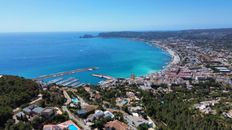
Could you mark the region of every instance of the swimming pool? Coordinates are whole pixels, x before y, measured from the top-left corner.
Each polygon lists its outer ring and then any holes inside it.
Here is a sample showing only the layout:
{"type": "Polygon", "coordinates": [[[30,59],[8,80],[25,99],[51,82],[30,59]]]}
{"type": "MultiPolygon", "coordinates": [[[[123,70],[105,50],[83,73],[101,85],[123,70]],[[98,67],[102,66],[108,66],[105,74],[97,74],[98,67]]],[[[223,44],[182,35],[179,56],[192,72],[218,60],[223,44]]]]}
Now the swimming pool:
{"type": "Polygon", "coordinates": [[[71,99],[73,103],[78,103],[80,101],[76,98],[73,98],[71,99]]]}
{"type": "Polygon", "coordinates": [[[68,129],[71,130],[78,130],[78,128],[74,125],[72,124],[68,126],[68,129]]]}

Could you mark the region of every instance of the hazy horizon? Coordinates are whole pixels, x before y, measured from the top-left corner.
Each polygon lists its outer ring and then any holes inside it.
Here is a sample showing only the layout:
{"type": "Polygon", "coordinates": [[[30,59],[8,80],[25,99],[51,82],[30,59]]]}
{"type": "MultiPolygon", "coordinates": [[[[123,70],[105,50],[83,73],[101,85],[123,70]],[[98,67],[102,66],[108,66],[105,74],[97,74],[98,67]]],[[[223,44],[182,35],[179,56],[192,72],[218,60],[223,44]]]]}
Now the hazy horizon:
{"type": "Polygon", "coordinates": [[[191,0],[177,0],[173,1],[167,0],[148,0],[144,1],[136,0],[119,0],[115,1],[109,0],[94,1],[86,0],[77,0],[61,1],[51,0],[47,1],[41,0],[41,1],[19,0],[12,0],[10,1],[1,1],[0,8],[0,15],[1,19],[0,24],[0,32],[99,32],[122,31],[171,31],[180,30],[199,29],[232,28],[232,16],[231,18],[232,10],[232,1],[210,0],[191,0]]]}

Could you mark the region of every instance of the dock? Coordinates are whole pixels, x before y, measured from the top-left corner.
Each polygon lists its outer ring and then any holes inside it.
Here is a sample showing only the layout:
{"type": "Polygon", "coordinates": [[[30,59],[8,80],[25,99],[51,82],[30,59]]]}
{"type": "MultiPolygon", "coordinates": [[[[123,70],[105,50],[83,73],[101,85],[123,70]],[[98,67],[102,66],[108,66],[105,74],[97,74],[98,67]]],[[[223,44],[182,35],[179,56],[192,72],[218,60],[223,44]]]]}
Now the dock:
{"type": "Polygon", "coordinates": [[[76,78],[70,78],[66,79],[56,83],[56,84],[61,85],[65,84],[75,79],[76,78]]]}
{"type": "Polygon", "coordinates": [[[74,79],[70,81],[63,84],[61,85],[65,86],[69,86],[69,85],[78,81],[78,79],[74,79]]]}
{"type": "Polygon", "coordinates": [[[69,75],[81,72],[90,71],[92,71],[98,69],[97,67],[89,67],[91,68],[86,68],[73,70],[69,71],[56,73],[54,74],[44,75],[37,78],[33,78],[33,80],[41,81],[42,80],[50,78],[60,77],[65,75],[69,75]]]}
{"type": "Polygon", "coordinates": [[[64,79],[62,78],[56,78],[58,79],[54,79],[48,82],[48,84],[51,84],[56,83],[64,79]]]}
{"type": "Polygon", "coordinates": [[[81,82],[76,81],[78,82],[75,82],[69,85],[69,86],[74,87],[78,86],[80,83],[81,82]]]}
{"type": "Polygon", "coordinates": [[[77,88],[86,84],[82,83],[80,83],[74,86],[73,87],[73,88],[77,88]]]}
{"type": "Polygon", "coordinates": [[[107,75],[99,74],[92,74],[92,76],[105,79],[110,80],[115,79],[112,77],[107,75]]]}
{"type": "Polygon", "coordinates": [[[71,77],[66,79],[64,78],[58,78],[48,81],[48,84],[54,84],[70,87],[77,87],[81,84],[78,79],[74,78],[75,77],[71,77]]]}

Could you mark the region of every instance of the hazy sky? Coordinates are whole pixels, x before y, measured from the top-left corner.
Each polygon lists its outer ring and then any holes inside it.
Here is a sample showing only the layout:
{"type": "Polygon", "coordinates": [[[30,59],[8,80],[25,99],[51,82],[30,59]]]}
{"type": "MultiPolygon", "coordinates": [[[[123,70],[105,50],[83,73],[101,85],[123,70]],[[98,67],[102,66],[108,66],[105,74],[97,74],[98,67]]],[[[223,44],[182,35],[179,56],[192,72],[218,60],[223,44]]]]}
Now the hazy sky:
{"type": "Polygon", "coordinates": [[[232,0],[0,0],[0,32],[33,32],[56,31],[108,31],[131,30],[172,30],[181,29],[204,28],[209,28],[232,27],[232,0]]]}

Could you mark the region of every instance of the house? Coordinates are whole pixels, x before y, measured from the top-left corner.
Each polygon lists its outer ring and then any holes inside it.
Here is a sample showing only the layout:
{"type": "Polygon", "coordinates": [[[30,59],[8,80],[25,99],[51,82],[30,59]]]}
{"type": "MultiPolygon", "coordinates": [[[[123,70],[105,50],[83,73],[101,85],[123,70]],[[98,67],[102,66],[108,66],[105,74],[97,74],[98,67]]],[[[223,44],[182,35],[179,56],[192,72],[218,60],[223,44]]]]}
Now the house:
{"type": "Polygon", "coordinates": [[[135,95],[133,92],[126,92],[126,94],[128,98],[132,98],[136,96],[135,95]]]}
{"type": "Polygon", "coordinates": [[[44,125],[43,130],[62,130],[64,129],[56,125],[44,125]]]}
{"type": "Polygon", "coordinates": [[[124,123],[117,120],[112,121],[108,122],[105,124],[105,129],[108,130],[131,130],[131,128],[127,125],[124,123]]]}
{"type": "Polygon", "coordinates": [[[93,113],[96,108],[96,106],[92,105],[84,105],[84,107],[83,105],[81,109],[76,111],[76,113],[79,117],[83,117],[82,118],[87,116],[92,113],[93,113]]]}
{"type": "Polygon", "coordinates": [[[47,118],[51,117],[54,113],[54,109],[50,108],[46,108],[42,111],[41,115],[47,118]]]}
{"type": "Polygon", "coordinates": [[[104,112],[101,110],[96,110],[94,114],[95,118],[99,118],[104,116],[104,112]]]}
{"type": "Polygon", "coordinates": [[[232,118],[232,108],[229,112],[225,113],[225,114],[228,118],[232,118]]]}
{"type": "Polygon", "coordinates": [[[138,106],[134,107],[129,107],[128,109],[130,113],[137,113],[143,111],[142,107],[138,106]]]}
{"type": "Polygon", "coordinates": [[[120,106],[121,107],[128,104],[129,102],[127,99],[123,98],[117,98],[116,101],[117,106],[120,106]]]}
{"type": "Polygon", "coordinates": [[[232,71],[230,70],[226,67],[215,67],[215,68],[217,71],[227,73],[232,71]]]}
{"type": "Polygon", "coordinates": [[[23,109],[23,112],[26,114],[31,115],[35,115],[33,114],[37,115],[41,114],[41,112],[45,109],[41,107],[39,107],[36,105],[32,105],[30,106],[29,106],[23,109]]]}
{"type": "Polygon", "coordinates": [[[23,112],[26,112],[24,113],[30,115],[32,111],[32,108],[28,107],[27,107],[23,109],[23,112]]]}
{"type": "Polygon", "coordinates": [[[114,116],[111,112],[107,111],[104,111],[104,112],[101,110],[96,110],[94,114],[89,115],[87,119],[85,120],[88,121],[92,122],[94,120],[102,118],[109,118],[113,119],[114,117],[114,116]]]}
{"type": "Polygon", "coordinates": [[[27,116],[25,114],[24,112],[18,112],[16,115],[17,119],[21,119],[27,116]]]}
{"type": "Polygon", "coordinates": [[[44,108],[40,107],[37,107],[36,105],[36,107],[32,109],[32,113],[37,115],[41,115],[42,111],[43,113],[44,108]]]}
{"type": "Polygon", "coordinates": [[[136,116],[127,115],[127,116],[124,117],[124,118],[128,123],[128,125],[137,127],[142,124],[146,124],[150,126],[151,127],[153,127],[153,123],[149,121],[144,119],[144,118],[136,116]]]}
{"type": "Polygon", "coordinates": [[[62,123],[54,125],[52,124],[44,125],[43,130],[65,130],[63,129],[67,130],[65,129],[70,130],[81,130],[73,121],[69,120],[67,121],[66,121],[62,123]]]}
{"type": "Polygon", "coordinates": [[[110,112],[108,111],[105,111],[104,114],[104,118],[112,118],[110,119],[114,118],[114,115],[110,112]]]}
{"type": "Polygon", "coordinates": [[[88,112],[84,109],[79,109],[81,110],[77,110],[76,113],[79,117],[84,117],[88,115],[88,112]]]}

